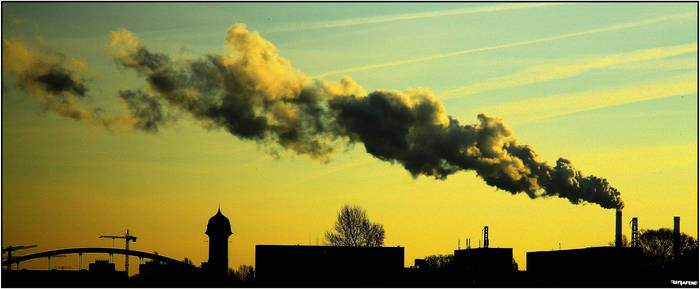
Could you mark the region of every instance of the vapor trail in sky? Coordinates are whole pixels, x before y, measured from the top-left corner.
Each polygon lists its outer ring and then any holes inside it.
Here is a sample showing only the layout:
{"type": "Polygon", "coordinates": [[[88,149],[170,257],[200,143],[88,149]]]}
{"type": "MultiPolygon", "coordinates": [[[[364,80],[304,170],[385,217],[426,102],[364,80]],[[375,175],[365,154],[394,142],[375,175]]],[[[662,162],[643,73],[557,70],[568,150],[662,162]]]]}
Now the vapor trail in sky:
{"type": "Polygon", "coordinates": [[[245,140],[253,140],[273,149],[289,150],[324,162],[344,144],[361,143],[368,153],[381,160],[400,164],[415,177],[422,175],[443,179],[461,170],[474,170],[488,184],[514,194],[523,192],[532,198],[554,196],[567,199],[572,203],[591,202],[606,208],[623,208],[620,193],[604,179],[593,176],[583,176],[568,160],[560,158],[553,167],[540,160],[532,147],[519,143],[509,128],[501,119],[479,114],[477,125],[463,125],[447,115],[442,103],[426,88],[409,89],[404,92],[392,90],[376,90],[367,94],[363,88],[346,76],[335,82],[313,79],[294,69],[287,60],[279,56],[273,44],[261,38],[257,32],[249,32],[243,24],[236,24],[227,31],[226,42],[234,52],[229,55],[209,55],[188,61],[177,61],[165,54],[152,52],[146,48],[127,30],[114,31],[110,36],[115,59],[119,65],[137,72],[146,80],[147,89],[123,90],[118,93],[128,106],[139,130],[155,132],[168,121],[165,116],[172,110],[184,111],[209,128],[223,128],[233,135],[245,140]]]}
{"type": "Polygon", "coordinates": [[[512,74],[489,79],[443,92],[438,96],[443,100],[490,90],[518,86],[547,81],[572,77],[593,69],[599,69],[617,65],[664,58],[691,53],[697,53],[697,42],[680,45],[661,47],[630,52],[606,55],[582,60],[567,61],[567,63],[549,64],[537,65],[512,74]]]}
{"type": "Polygon", "coordinates": [[[331,21],[316,23],[311,23],[295,25],[286,25],[265,32],[269,33],[291,31],[317,29],[342,27],[369,24],[373,24],[406,20],[418,19],[434,17],[439,17],[477,13],[492,12],[509,10],[542,7],[567,4],[565,3],[528,3],[524,4],[519,4],[497,5],[460,9],[455,9],[416,13],[403,14],[384,16],[359,18],[331,21]]]}
{"type": "Polygon", "coordinates": [[[598,33],[625,29],[663,22],[691,17],[695,17],[696,13],[683,13],[659,17],[641,21],[623,24],[600,28],[565,34],[558,35],[539,39],[522,41],[498,45],[440,54],[418,58],[409,59],[377,64],[356,67],[337,70],[326,72],[313,77],[320,78],[332,75],[361,71],[385,67],[389,67],[399,65],[422,62],[465,54],[513,47],[551,41],[598,33]]]}

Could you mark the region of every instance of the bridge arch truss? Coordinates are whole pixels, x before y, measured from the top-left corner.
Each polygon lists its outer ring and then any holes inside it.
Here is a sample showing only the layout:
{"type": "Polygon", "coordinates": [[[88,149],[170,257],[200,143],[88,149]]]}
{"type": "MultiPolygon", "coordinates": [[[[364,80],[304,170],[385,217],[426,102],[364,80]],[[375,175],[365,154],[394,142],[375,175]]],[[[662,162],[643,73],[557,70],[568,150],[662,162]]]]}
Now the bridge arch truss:
{"type": "Polygon", "coordinates": [[[182,266],[193,269],[200,269],[194,266],[175,259],[155,254],[139,251],[114,248],[69,248],[67,249],[60,249],[36,253],[12,258],[3,262],[3,266],[10,266],[13,264],[18,264],[24,261],[41,258],[51,258],[52,256],[70,254],[78,254],[80,258],[80,269],[82,269],[82,254],[87,253],[104,253],[112,255],[115,254],[129,256],[135,256],[141,258],[147,258],[152,260],[174,265],[182,266]]]}

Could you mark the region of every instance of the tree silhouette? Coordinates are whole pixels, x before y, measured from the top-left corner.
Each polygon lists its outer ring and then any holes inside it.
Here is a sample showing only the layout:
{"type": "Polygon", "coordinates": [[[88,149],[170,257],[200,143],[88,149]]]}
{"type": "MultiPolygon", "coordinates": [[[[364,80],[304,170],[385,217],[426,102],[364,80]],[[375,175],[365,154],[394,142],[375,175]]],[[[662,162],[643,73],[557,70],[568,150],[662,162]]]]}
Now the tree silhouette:
{"type": "Polygon", "coordinates": [[[237,270],[235,270],[231,268],[229,268],[228,273],[229,278],[233,281],[236,282],[250,282],[254,280],[255,276],[255,271],[253,266],[245,265],[240,265],[237,270]]]}
{"type": "MultiPolygon", "coordinates": [[[[652,266],[662,270],[668,268],[674,263],[673,248],[673,230],[666,228],[662,228],[657,230],[643,230],[639,237],[641,247],[645,256],[652,266]]],[[[680,254],[679,259],[681,259],[685,256],[689,256],[693,254],[697,257],[698,247],[698,242],[694,238],[683,233],[681,233],[680,244],[680,254]]]]}
{"type": "Polygon", "coordinates": [[[437,255],[431,255],[424,258],[425,264],[425,268],[430,269],[444,269],[452,267],[454,264],[454,255],[450,254],[444,255],[439,254],[437,255]]]}
{"type": "Polygon", "coordinates": [[[358,206],[353,206],[345,205],[338,213],[338,217],[332,231],[327,231],[325,234],[326,242],[331,245],[336,246],[353,246],[358,247],[362,246],[371,247],[379,247],[383,245],[385,236],[383,225],[370,222],[367,216],[366,211],[358,206]]]}

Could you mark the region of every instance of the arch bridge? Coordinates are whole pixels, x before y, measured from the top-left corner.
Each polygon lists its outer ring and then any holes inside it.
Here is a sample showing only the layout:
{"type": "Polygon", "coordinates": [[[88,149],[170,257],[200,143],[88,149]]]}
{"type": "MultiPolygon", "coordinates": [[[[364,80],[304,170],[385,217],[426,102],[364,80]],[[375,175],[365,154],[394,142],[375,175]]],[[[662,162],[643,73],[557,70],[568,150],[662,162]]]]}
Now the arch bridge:
{"type": "Polygon", "coordinates": [[[49,270],[51,270],[51,260],[52,256],[68,254],[79,254],[79,270],[83,270],[82,259],[82,255],[85,253],[105,253],[110,255],[110,261],[113,260],[113,254],[139,257],[140,259],[147,258],[156,261],[160,261],[166,263],[181,266],[195,270],[198,270],[199,268],[191,264],[184,263],[184,262],[167,257],[146,252],[114,248],[70,248],[66,249],[61,249],[48,251],[15,257],[11,259],[4,261],[2,265],[6,265],[10,268],[11,264],[17,264],[19,268],[19,263],[28,260],[42,258],[48,258],[49,264],[49,270]]]}

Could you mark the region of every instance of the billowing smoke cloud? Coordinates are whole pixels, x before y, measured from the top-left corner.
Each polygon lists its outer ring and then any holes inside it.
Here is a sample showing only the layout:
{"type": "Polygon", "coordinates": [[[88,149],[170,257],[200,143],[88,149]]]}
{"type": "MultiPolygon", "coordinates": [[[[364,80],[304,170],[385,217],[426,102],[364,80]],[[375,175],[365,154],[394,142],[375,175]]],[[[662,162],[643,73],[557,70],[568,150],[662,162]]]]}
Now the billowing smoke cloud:
{"type": "Polygon", "coordinates": [[[82,80],[76,77],[75,72],[68,68],[66,62],[58,56],[43,55],[17,41],[3,39],[2,47],[3,51],[3,71],[15,76],[19,87],[28,94],[36,98],[45,109],[51,110],[63,116],[76,120],[90,119],[90,113],[75,103],[75,99],[85,97],[86,87],[82,80]]]}
{"type": "Polygon", "coordinates": [[[128,90],[126,91],[120,91],[118,95],[127,105],[136,122],[133,124],[135,128],[142,130],[146,132],[154,133],[158,131],[158,127],[163,124],[174,120],[174,117],[164,110],[160,97],[151,95],[141,90],[133,91],[128,90]]]}
{"type": "MultiPolygon", "coordinates": [[[[584,202],[595,203],[605,208],[623,208],[620,193],[604,179],[593,176],[584,176],[565,159],[560,158],[554,167],[540,160],[532,147],[520,143],[501,119],[479,114],[477,124],[462,124],[447,115],[442,104],[429,90],[422,88],[399,91],[377,90],[368,94],[348,76],[335,83],[310,78],[293,68],[287,60],[279,56],[275,47],[256,32],[249,32],[243,24],[236,24],[227,31],[226,41],[232,52],[228,55],[210,55],[188,60],[175,60],[167,55],[148,51],[129,31],[123,30],[110,33],[110,40],[116,62],[123,67],[134,70],[146,80],[147,88],[120,91],[119,96],[128,106],[135,128],[148,132],[157,132],[159,128],[173,121],[177,112],[183,112],[198,120],[207,128],[222,128],[241,139],[253,140],[272,148],[292,151],[325,162],[341,145],[357,143],[364,145],[367,152],[380,160],[400,164],[415,177],[422,175],[443,179],[461,170],[473,170],[490,185],[514,194],[525,193],[531,198],[556,196],[577,204],[584,202]]],[[[64,85],[49,85],[35,77],[32,83],[42,83],[45,91],[82,95],[81,82],[58,81],[64,85]]]]}
{"type": "Polygon", "coordinates": [[[83,120],[89,120],[109,128],[118,123],[129,124],[134,121],[122,116],[118,116],[109,118],[101,116],[101,110],[98,106],[90,109],[80,102],[87,97],[87,87],[78,70],[85,70],[85,64],[73,58],[69,61],[62,55],[41,53],[34,48],[29,47],[18,41],[2,39],[2,71],[14,76],[20,89],[42,105],[43,109],[54,112],[61,116],[78,121],[83,120]]]}
{"type": "MultiPolygon", "coordinates": [[[[228,31],[226,41],[234,51],[234,55],[211,55],[183,63],[174,61],[165,54],[153,53],[141,46],[131,33],[125,30],[113,32],[110,36],[115,58],[121,66],[134,69],[146,78],[149,89],[169,106],[185,111],[208,127],[220,127],[243,139],[254,140],[264,144],[277,143],[280,147],[324,161],[336,149],[338,136],[331,127],[332,117],[327,107],[326,91],[320,82],[314,81],[292,68],[288,61],[277,55],[275,47],[256,33],[250,33],[241,25],[236,25],[228,31]]],[[[120,96],[127,100],[133,117],[139,120],[141,129],[154,131],[165,123],[161,106],[155,104],[157,99],[152,97],[131,97],[142,93],[132,91],[121,91],[120,96]],[[153,108],[149,113],[145,108],[153,108]]],[[[347,79],[337,84],[328,84],[330,91],[364,93],[353,81],[347,79]]]]}
{"type": "Polygon", "coordinates": [[[605,208],[623,208],[619,192],[604,179],[593,176],[583,177],[580,172],[572,167],[570,161],[560,158],[554,168],[538,160],[538,156],[530,146],[519,144],[512,132],[501,119],[490,117],[484,114],[478,114],[479,123],[475,125],[460,125],[457,120],[445,116],[443,106],[426,90],[408,90],[406,95],[399,92],[375,91],[364,97],[352,97],[336,98],[328,102],[336,113],[336,121],[343,135],[348,136],[352,142],[362,142],[369,153],[382,160],[401,163],[414,177],[422,174],[440,179],[461,170],[474,170],[490,185],[515,194],[524,192],[531,198],[546,196],[556,196],[567,199],[575,205],[585,201],[598,204],[605,208]]]}
{"type": "Polygon", "coordinates": [[[361,143],[369,153],[381,160],[400,164],[414,176],[424,175],[442,179],[461,170],[473,170],[490,185],[515,194],[525,192],[529,197],[558,196],[576,204],[586,201],[607,208],[623,208],[620,194],[603,179],[592,176],[585,177],[565,159],[560,158],[554,168],[541,161],[530,146],[520,144],[502,120],[482,114],[478,115],[478,125],[463,125],[447,115],[441,102],[427,89],[410,89],[405,92],[378,90],[368,94],[349,77],[343,77],[338,83],[311,79],[293,68],[288,61],[278,55],[275,47],[256,33],[247,31],[242,23],[228,29],[226,42],[232,50],[232,55],[211,55],[188,61],[175,61],[165,54],[150,52],[126,29],[110,34],[115,60],[124,67],[134,69],[146,79],[151,95],[141,91],[123,91],[119,94],[128,104],[133,117],[138,120],[137,128],[153,132],[168,121],[161,100],[169,107],[187,112],[208,127],[221,127],[239,138],[253,140],[266,144],[277,143],[279,147],[325,161],[342,142],[361,143]]]}

